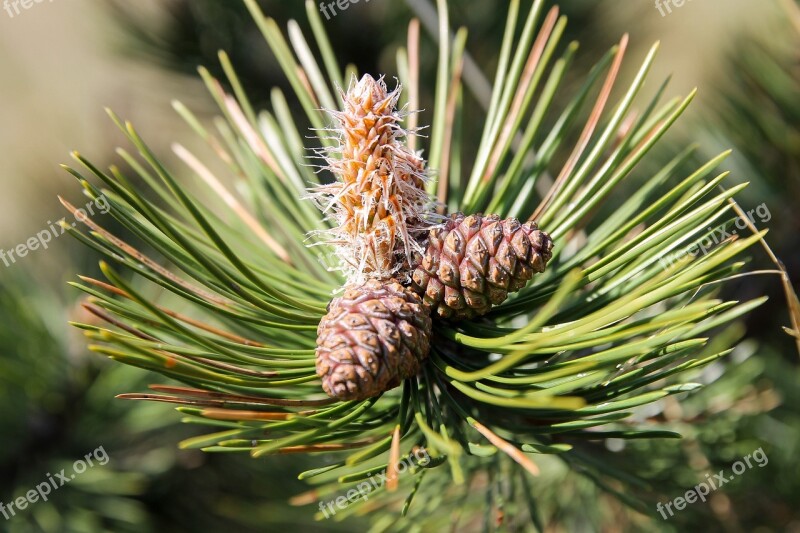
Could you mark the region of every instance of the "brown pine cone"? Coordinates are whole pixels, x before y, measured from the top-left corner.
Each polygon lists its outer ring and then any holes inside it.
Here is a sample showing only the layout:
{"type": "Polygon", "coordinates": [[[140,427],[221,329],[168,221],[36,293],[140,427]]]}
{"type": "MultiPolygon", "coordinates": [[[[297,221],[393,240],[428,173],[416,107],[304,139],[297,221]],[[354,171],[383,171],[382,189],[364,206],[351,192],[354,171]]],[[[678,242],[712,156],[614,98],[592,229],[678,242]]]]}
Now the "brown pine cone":
{"type": "Polygon", "coordinates": [[[552,256],[552,240],[532,222],[521,223],[514,218],[502,220],[496,215],[485,216],[481,214],[466,216],[459,213],[454,215],[442,227],[430,230],[427,250],[413,273],[411,287],[423,296],[424,303],[431,308],[431,313],[445,319],[467,319],[487,313],[492,306],[504,302],[509,293],[519,291],[537,273],[541,273],[552,256]]]}
{"type": "Polygon", "coordinates": [[[394,280],[385,281],[369,280],[364,285],[347,287],[343,295],[332,300],[328,312],[319,324],[316,355],[317,375],[322,378],[323,388],[328,395],[343,400],[359,400],[374,396],[397,386],[405,379],[418,373],[422,361],[428,356],[432,324],[429,312],[418,295],[394,280]]]}

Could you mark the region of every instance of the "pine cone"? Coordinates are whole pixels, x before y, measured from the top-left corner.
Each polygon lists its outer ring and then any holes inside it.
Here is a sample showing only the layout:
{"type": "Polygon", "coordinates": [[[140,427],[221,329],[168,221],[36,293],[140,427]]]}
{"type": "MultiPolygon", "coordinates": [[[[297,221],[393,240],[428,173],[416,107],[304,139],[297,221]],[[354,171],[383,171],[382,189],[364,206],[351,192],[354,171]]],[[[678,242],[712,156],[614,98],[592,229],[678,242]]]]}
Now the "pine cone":
{"type": "Polygon", "coordinates": [[[417,374],[430,349],[431,317],[417,294],[393,280],[385,282],[370,280],[363,285],[347,287],[343,295],[332,300],[328,312],[319,324],[316,355],[316,369],[323,382],[323,388],[328,395],[343,400],[359,400],[374,396],[397,386],[405,379],[417,374]]]}
{"type": "Polygon", "coordinates": [[[543,272],[552,255],[552,240],[532,222],[522,224],[514,218],[502,220],[496,215],[485,216],[480,214],[468,216],[459,213],[451,216],[444,226],[430,231],[427,250],[413,273],[411,287],[421,295],[433,314],[445,319],[467,319],[487,313],[492,306],[502,303],[510,292],[517,292],[537,273],[543,272]]]}
{"type": "Polygon", "coordinates": [[[383,279],[410,274],[411,256],[423,252],[418,243],[432,225],[424,220],[431,200],[425,190],[425,164],[423,159],[413,152],[402,142],[407,133],[400,125],[403,115],[396,109],[401,87],[389,92],[382,78],[377,80],[366,74],[357,83],[354,78],[346,94],[342,94],[344,107],[342,111],[329,111],[339,124],[330,131],[339,137],[339,144],[326,153],[327,168],[335,174],[337,181],[310,189],[310,196],[333,223],[333,228],[321,235],[334,246],[347,278],[356,281],[371,277],[383,279]]]}

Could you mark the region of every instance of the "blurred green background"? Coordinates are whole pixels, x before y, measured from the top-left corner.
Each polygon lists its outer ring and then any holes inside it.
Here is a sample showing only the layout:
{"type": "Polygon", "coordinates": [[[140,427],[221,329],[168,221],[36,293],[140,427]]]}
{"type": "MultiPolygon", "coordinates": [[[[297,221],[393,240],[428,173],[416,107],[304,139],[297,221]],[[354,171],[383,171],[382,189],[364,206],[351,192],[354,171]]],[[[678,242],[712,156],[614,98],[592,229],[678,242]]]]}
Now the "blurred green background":
{"type": "MultiPolygon", "coordinates": [[[[176,442],[193,434],[170,406],[113,400],[115,394],[145,389],[152,376],[87,354],[82,338],[66,321],[85,318],[67,282],[80,273],[95,273],[97,259],[66,236],[6,267],[0,263],[0,502],[10,502],[55,472],[102,445],[111,459],[8,520],[0,516],[0,531],[206,531],[363,530],[364,523],[313,522],[314,509],[288,506],[287,498],[306,489],[296,476],[308,459],[293,457],[250,458],[179,450],[176,442]]],[[[266,101],[271,86],[285,83],[254,24],[238,1],[226,0],[152,0],[144,2],[60,0],[38,3],[12,17],[0,10],[0,143],[3,147],[0,248],[11,249],[63,216],[56,194],[84,205],[70,177],[57,167],[75,148],[99,162],[115,160],[114,148],[124,140],[102,110],[105,105],[130,119],[169,163],[171,141],[193,142],[169,101],[176,97],[207,119],[214,107],[194,73],[199,63],[218,73],[217,49],[227,49],[255,104],[266,101]]],[[[796,342],[780,329],[790,324],[784,292],[777,275],[744,277],[733,289],[741,300],[766,292],[771,301],[741,326],[746,339],[727,362],[710,366],[703,378],[711,385],[679,404],[662,405],[658,417],[681,424],[686,438],[680,444],[639,441],[623,450],[608,442],[621,467],[657,488],[649,515],[630,510],[619,498],[559,464],[532,487],[540,502],[546,531],[710,530],[745,531],[800,531],[800,375],[796,342]],[[655,502],[674,498],[703,479],[697,472],[722,469],[760,446],[769,456],[768,466],[750,471],[711,496],[708,503],[692,505],[665,523],[655,511],[655,502]]],[[[739,201],[746,210],[765,203],[770,213],[768,241],[795,281],[800,277],[800,133],[800,11],[795,3],[734,0],[692,0],[663,16],[650,0],[573,1],[560,3],[570,18],[570,36],[581,41],[580,64],[587,67],[626,31],[633,43],[623,80],[655,39],[662,44],[648,91],[670,73],[672,95],[697,87],[700,94],[662,147],[664,159],[690,142],[698,144],[698,159],[732,147],[736,154],[726,162],[736,180],[752,182],[739,201]]],[[[355,4],[325,24],[341,60],[372,73],[394,73],[394,56],[411,16],[426,13],[427,0],[373,0],[355,4]]],[[[470,28],[468,49],[484,73],[493,73],[505,14],[504,3],[451,0],[451,24],[470,28]]],[[[264,0],[261,7],[283,25],[290,17],[306,23],[300,0],[264,0]]],[[[423,80],[433,80],[435,54],[430,43],[423,51],[423,80]]],[[[484,524],[466,517],[459,530],[480,531],[484,524]]],[[[763,269],[775,269],[764,253],[752,258],[763,269]]]]}

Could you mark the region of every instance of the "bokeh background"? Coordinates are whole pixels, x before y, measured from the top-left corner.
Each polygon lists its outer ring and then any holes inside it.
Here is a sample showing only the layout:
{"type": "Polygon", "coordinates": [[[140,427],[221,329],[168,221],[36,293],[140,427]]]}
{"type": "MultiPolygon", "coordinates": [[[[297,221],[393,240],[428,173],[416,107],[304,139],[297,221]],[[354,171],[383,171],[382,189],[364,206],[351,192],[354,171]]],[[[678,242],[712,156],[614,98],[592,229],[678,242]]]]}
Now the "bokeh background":
{"type": "MultiPolygon", "coordinates": [[[[168,406],[112,400],[115,394],[143,389],[153,376],[102,360],[86,352],[83,339],[66,322],[83,319],[75,290],[66,284],[80,273],[95,273],[97,259],[66,235],[6,267],[0,263],[0,501],[9,502],[72,461],[102,445],[111,458],[107,465],[92,469],[42,503],[35,504],[8,521],[0,515],[0,531],[282,531],[291,526],[303,531],[361,530],[362,522],[313,522],[314,509],[289,507],[285,499],[305,489],[295,476],[307,459],[279,457],[260,460],[177,449],[177,441],[192,435],[192,428],[179,425],[180,415],[168,406]]],[[[170,143],[179,139],[191,148],[192,136],[169,104],[176,97],[205,119],[213,116],[213,105],[195,71],[200,64],[218,73],[217,49],[227,49],[255,104],[267,100],[270,87],[284,81],[247,11],[236,0],[45,0],[13,16],[0,10],[0,249],[11,249],[65,215],[55,195],[63,195],[77,205],[85,204],[72,178],[58,167],[76,149],[100,163],[116,162],[115,147],[125,141],[103,111],[106,105],[130,120],[168,163],[170,143]]],[[[661,147],[664,158],[693,142],[701,159],[729,147],[736,151],[726,164],[737,182],[752,182],[739,201],[745,209],[767,204],[770,213],[768,242],[796,282],[800,277],[800,9],[792,1],[688,0],[665,15],[649,0],[562,1],[561,6],[570,17],[569,33],[582,43],[580,65],[588,66],[627,31],[633,45],[622,80],[629,76],[654,40],[662,45],[646,91],[654,91],[662,79],[671,75],[670,94],[684,94],[696,86],[700,94],[661,147]]],[[[771,302],[740,326],[744,341],[728,362],[708,368],[710,387],[665,411],[685,426],[683,443],[637,443],[617,452],[618,460],[633,475],[644,474],[664,502],[697,483],[697,471],[724,467],[760,446],[768,453],[769,465],[749,472],[713,495],[707,504],[691,506],[669,521],[630,510],[620,498],[563,468],[538,484],[547,531],[681,530],[700,527],[710,531],[800,531],[800,400],[797,343],[780,328],[791,325],[784,288],[775,274],[743,278],[732,290],[743,300],[766,292],[771,302]]],[[[427,16],[428,0],[372,0],[357,3],[325,23],[341,61],[375,74],[394,72],[394,55],[412,15],[427,16]]],[[[469,27],[469,51],[484,73],[493,73],[505,15],[504,2],[451,1],[451,24],[469,27]]],[[[306,20],[300,0],[262,0],[263,11],[283,24],[291,18],[306,20]]],[[[423,51],[423,73],[432,80],[435,58],[430,44],[423,51]]],[[[766,270],[776,269],[764,253],[752,259],[766,270]]],[[[478,531],[483,524],[466,521],[460,527],[478,531]]]]}

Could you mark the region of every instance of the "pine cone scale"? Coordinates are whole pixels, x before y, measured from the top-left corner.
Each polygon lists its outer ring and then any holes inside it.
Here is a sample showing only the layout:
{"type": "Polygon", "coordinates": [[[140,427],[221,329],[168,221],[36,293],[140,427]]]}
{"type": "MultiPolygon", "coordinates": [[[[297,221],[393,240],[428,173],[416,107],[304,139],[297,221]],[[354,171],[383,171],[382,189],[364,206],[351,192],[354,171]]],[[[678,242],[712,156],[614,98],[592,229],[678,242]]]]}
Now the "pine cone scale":
{"type": "Polygon", "coordinates": [[[521,223],[514,218],[502,220],[495,215],[470,215],[455,214],[442,228],[431,230],[426,251],[412,275],[412,288],[422,295],[424,303],[440,318],[461,319],[471,318],[487,313],[492,306],[504,302],[509,293],[519,291],[537,273],[542,272],[551,257],[552,240],[532,222],[521,223]]]}

